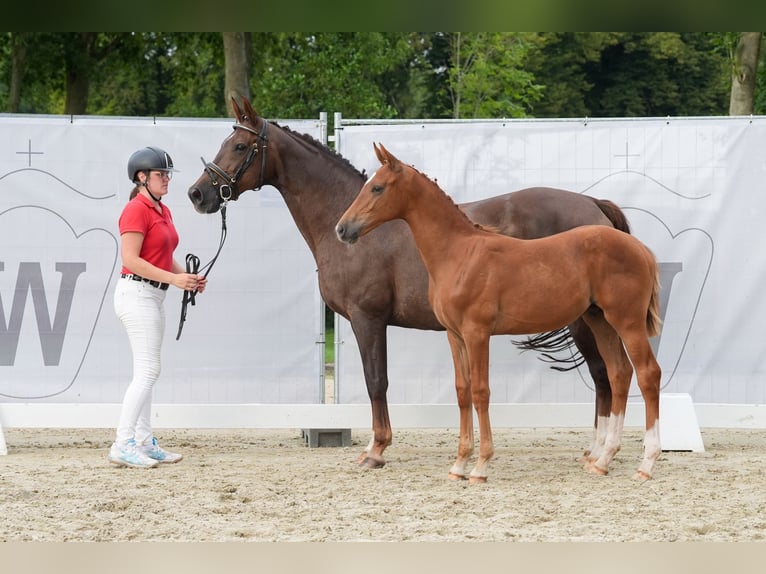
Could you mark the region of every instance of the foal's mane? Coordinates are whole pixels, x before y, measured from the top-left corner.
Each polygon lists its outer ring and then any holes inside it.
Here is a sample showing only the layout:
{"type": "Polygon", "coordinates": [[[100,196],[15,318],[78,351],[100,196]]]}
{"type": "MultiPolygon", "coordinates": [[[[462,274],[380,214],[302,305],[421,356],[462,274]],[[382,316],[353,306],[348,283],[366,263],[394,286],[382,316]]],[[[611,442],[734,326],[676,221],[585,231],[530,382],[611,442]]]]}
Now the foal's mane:
{"type": "Polygon", "coordinates": [[[466,213],[455,203],[454,199],[439,186],[437,180],[420,171],[412,165],[410,166],[413,170],[436,188],[452,205],[468,223],[469,223],[476,229],[493,233],[499,233],[499,229],[495,227],[482,225],[470,219],[466,213]]]}

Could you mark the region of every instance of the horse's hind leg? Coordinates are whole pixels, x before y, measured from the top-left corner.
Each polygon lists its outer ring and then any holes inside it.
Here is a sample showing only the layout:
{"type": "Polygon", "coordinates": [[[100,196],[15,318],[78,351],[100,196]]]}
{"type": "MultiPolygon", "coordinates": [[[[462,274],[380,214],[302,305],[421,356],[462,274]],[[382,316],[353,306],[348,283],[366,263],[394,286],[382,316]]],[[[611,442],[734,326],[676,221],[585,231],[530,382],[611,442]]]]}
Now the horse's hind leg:
{"type": "Polygon", "coordinates": [[[595,401],[594,430],[591,444],[589,449],[585,451],[582,462],[596,460],[600,455],[605,441],[607,425],[611,408],[611,389],[605,364],[598,351],[594,336],[582,318],[569,325],[569,331],[575,344],[586,363],[595,387],[595,401]]]}
{"type": "Polygon", "coordinates": [[[635,475],[638,480],[645,480],[651,478],[654,465],[661,452],[659,421],[659,398],[661,378],[661,370],[652,350],[646,332],[638,332],[623,335],[624,344],[636,371],[638,385],[645,403],[645,423],[644,452],[642,461],[635,475]]]}
{"type": "Polygon", "coordinates": [[[365,451],[357,459],[358,465],[370,468],[379,468],[384,466],[386,462],[383,456],[383,450],[392,443],[392,433],[386,396],[388,386],[387,365],[386,324],[384,320],[353,317],[351,323],[360,351],[368,394],[371,404],[373,428],[373,436],[365,451]]]}
{"type": "Polygon", "coordinates": [[[449,331],[447,333],[453,360],[457,401],[459,407],[460,433],[457,458],[449,473],[450,478],[459,480],[466,479],[466,469],[468,462],[474,451],[473,417],[472,410],[471,383],[468,357],[464,342],[456,333],[449,331]]]}
{"type": "Polygon", "coordinates": [[[621,447],[621,443],[629,389],[633,371],[632,367],[623,347],[621,340],[612,326],[607,322],[599,309],[593,309],[586,313],[583,318],[592,331],[600,354],[604,361],[610,384],[611,394],[611,408],[607,423],[603,446],[597,457],[591,456],[585,466],[586,470],[595,474],[607,474],[609,465],[621,447]]]}

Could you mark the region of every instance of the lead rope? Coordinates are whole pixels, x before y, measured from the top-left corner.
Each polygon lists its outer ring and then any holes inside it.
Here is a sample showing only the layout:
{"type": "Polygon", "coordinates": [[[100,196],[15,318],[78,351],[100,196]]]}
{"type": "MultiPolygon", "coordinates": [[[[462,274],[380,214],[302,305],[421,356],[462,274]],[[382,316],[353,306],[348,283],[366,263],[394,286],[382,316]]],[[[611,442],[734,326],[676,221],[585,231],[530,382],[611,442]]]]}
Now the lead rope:
{"type": "MultiPolygon", "coordinates": [[[[202,270],[204,279],[206,278],[220,254],[226,238],[227,233],[226,218],[226,203],[224,202],[220,209],[222,224],[221,237],[217,251],[214,257],[204,266],[200,269],[199,265],[200,261],[198,257],[191,253],[187,254],[186,259],[186,273],[199,274],[202,270]]],[[[176,339],[179,340],[186,320],[188,304],[196,305],[196,299],[197,289],[193,290],[185,290],[183,295],[182,302],[181,311],[176,339]]]]}

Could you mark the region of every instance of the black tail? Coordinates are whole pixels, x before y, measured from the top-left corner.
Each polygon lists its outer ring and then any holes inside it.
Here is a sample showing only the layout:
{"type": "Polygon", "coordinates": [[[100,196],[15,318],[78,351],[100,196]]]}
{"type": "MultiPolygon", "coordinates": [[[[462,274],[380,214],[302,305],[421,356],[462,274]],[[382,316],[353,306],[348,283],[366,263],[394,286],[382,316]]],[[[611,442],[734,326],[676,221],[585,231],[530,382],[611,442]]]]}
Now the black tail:
{"type": "Polygon", "coordinates": [[[511,340],[513,344],[523,352],[532,350],[540,353],[539,359],[545,362],[553,363],[550,368],[559,371],[569,371],[577,368],[585,362],[574,343],[574,341],[567,326],[560,329],[531,336],[522,341],[511,340]],[[569,355],[565,357],[554,356],[554,353],[565,353],[569,355]]]}
{"type": "MultiPolygon", "coordinates": [[[[545,362],[552,363],[551,368],[558,371],[567,371],[575,369],[586,362],[575,345],[575,343],[567,326],[557,330],[531,336],[523,341],[512,341],[514,345],[522,351],[537,351],[542,355],[538,358],[545,362]],[[554,356],[558,353],[565,353],[569,356],[554,356]]],[[[614,228],[629,234],[631,233],[629,223],[623,211],[613,201],[602,199],[592,198],[594,202],[612,223],[614,228]]]]}

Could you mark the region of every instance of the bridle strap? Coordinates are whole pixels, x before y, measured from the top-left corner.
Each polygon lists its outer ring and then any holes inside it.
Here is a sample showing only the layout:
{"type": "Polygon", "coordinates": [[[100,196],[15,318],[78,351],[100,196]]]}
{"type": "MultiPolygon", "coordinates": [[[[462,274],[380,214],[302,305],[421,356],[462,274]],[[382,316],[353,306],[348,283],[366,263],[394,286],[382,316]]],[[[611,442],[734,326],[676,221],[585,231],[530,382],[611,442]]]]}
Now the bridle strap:
{"type": "Polygon", "coordinates": [[[259,151],[259,142],[263,142],[263,152],[261,156],[260,184],[253,189],[257,190],[263,186],[268,142],[268,121],[264,121],[261,133],[240,123],[233,124],[233,129],[242,129],[251,132],[259,137],[251,146],[246,157],[233,176],[229,176],[222,168],[213,162],[205,162],[204,158],[200,158],[203,163],[205,171],[210,178],[213,186],[218,189],[219,197],[225,202],[237,198],[240,193],[236,186],[241,177],[250,166],[259,151]]]}
{"type": "MultiPolygon", "coordinates": [[[[204,266],[200,268],[200,262],[198,257],[191,253],[187,254],[186,259],[186,272],[192,274],[199,274],[202,270],[205,279],[219,257],[227,235],[226,214],[226,201],[220,208],[222,223],[221,236],[218,248],[213,258],[204,266]]],[[[181,335],[186,318],[188,305],[196,306],[196,298],[197,290],[185,290],[183,295],[181,311],[176,339],[179,340],[181,335]]]]}

